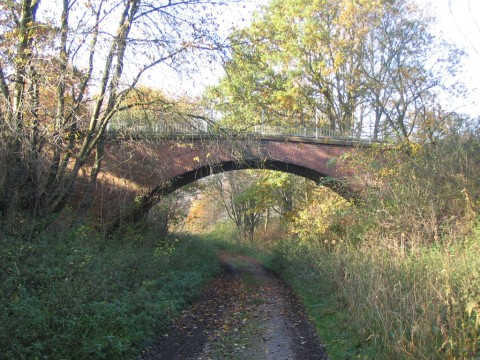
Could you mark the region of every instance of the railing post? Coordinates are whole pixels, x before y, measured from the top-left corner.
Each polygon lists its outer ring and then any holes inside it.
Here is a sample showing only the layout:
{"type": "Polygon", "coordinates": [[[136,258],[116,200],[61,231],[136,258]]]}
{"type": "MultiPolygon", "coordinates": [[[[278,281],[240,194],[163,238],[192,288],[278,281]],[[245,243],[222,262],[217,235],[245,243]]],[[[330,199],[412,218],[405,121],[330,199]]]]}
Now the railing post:
{"type": "Polygon", "coordinates": [[[318,139],[318,110],[315,106],[315,138],[318,139]]]}
{"type": "MultiPolygon", "coordinates": [[[[210,122],[214,122],[214,110],[215,112],[213,105],[210,110],[210,122]]],[[[208,133],[209,131],[209,125],[208,121],[205,120],[205,132],[208,133]]]]}
{"type": "Polygon", "coordinates": [[[307,135],[307,126],[305,120],[305,116],[304,111],[302,108],[301,118],[301,122],[303,125],[303,136],[306,137],[307,135]]]}
{"type": "Polygon", "coordinates": [[[262,109],[261,116],[261,134],[264,134],[264,129],[265,127],[264,118],[265,115],[264,112],[266,110],[262,109]]]}

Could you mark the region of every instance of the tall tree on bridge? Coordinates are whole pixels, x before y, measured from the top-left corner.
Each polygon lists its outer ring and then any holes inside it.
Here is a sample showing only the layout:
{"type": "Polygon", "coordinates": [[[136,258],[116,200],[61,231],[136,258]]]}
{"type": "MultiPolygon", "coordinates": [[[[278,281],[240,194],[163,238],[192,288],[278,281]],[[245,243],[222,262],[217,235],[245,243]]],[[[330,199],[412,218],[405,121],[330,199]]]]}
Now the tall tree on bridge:
{"type": "Polygon", "coordinates": [[[178,68],[197,51],[214,47],[212,34],[217,27],[211,6],[225,1],[184,0],[174,1],[133,0],[91,0],[87,1],[65,0],[56,3],[48,0],[5,0],[0,3],[0,135],[1,139],[0,164],[0,214],[12,214],[16,208],[23,208],[36,215],[45,215],[63,210],[83,170],[87,170],[89,187],[85,193],[84,207],[88,209],[102,161],[106,128],[113,115],[127,108],[122,101],[152,69],[178,68]],[[87,167],[87,161],[92,158],[95,153],[94,163],[87,167]]]}
{"type": "MultiPolygon", "coordinates": [[[[300,113],[303,120],[308,119],[327,124],[332,130],[366,132],[371,126],[374,139],[378,139],[380,131],[408,141],[414,132],[422,127],[423,116],[435,103],[436,91],[442,87],[442,78],[454,72],[452,65],[457,65],[459,53],[436,40],[429,29],[432,19],[425,17],[411,0],[362,0],[358,1],[344,0],[273,0],[255,20],[251,27],[237,31],[232,37],[232,55],[225,65],[226,75],[219,86],[210,89],[209,96],[215,98],[231,122],[250,120],[250,124],[265,121],[267,117],[259,118],[262,112],[274,113],[273,121],[279,121],[286,112],[300,113]]],[[[298,117],[284,117],[283,121],[291,122],[298,117]]]]}

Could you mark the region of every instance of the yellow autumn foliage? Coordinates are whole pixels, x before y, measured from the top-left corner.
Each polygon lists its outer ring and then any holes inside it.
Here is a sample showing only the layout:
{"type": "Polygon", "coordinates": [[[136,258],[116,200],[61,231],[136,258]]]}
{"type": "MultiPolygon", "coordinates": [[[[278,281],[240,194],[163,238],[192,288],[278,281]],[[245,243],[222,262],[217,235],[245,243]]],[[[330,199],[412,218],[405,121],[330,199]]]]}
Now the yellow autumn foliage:
{"type": "Polygon", "coordinates": [[[339,211],[343,211],[349,207],[351,203],[333,191],[325,187],[317,187],[313,192],[308,202],[306,202],[304,207],[297,211],[293,218],[289,230],[290,233],[297,237],[300,242],[305,243],[317,242],[321,241],[327,245],[335,245],[336,239],[322,239],[325,234],[333,224],[336,218],[335,216],[339,211]]]}

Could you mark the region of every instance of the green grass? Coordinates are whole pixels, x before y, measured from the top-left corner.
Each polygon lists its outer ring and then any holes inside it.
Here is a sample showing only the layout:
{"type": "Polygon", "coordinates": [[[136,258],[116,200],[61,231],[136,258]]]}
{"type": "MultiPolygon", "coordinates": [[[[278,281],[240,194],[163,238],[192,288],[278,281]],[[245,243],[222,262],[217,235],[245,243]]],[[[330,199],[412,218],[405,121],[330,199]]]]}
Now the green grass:
{"type": "Polygon", "coordinates": [[[13,359],[34,359],[38,358],[65,359],[133,359],[151,340],[165,329],[173,318],[198,295],[204,284],[218,273],[219,269],[216,253],[220,243],[207,238],[201,239],[186,236],[158,241],[133,229],[124,229],[122,236],[105,239],[95,236],[88,228],[79,228],[64,234],[44,235],[30,241],[5,236],[1,238],[0,269],[0,358],[13,359]]]}
{"type": "Polygon", "coordinates": [[[316,326],[321,337],[327,346],[328,353],[331,359],[364,358],[360,349],[360,341],[348,326],[349,317],[346,309],[342,307],[335,295],[336,294],[326,293],[324,287],[318,285],[318,278],[311,276],[310,280],[295,278],[290,277],[288,280],[302,300],[310,317],[316,326]]]}

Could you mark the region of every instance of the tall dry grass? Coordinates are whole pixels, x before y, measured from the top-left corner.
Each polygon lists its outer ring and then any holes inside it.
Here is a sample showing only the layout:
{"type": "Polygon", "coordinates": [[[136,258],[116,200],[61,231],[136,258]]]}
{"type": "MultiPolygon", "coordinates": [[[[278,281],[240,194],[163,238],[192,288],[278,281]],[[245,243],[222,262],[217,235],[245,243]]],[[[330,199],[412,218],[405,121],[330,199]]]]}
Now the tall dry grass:
{"type": "MultiPolygon", "coordinates": [[[[388,244],[379,241],[378,247],[364,246],[354,249],[339,249],[334,253],[336,269],[332,269],[331,275],[335,280],[336,290],[347,306],[352,321],[365,340],[377,344],[384,354],[392,358],[431,359],[439,358],[458,359],[469,359],[479,355],[480,347],[479,337],[480,323],[479,303],[480,295],[480,232],[478,228],[470,240],[461,244],[423,249],[407,255],[400,251],[385,250],[381,252],[381,246],[388,250],[388,244]]],[[[317,264],[321,268],[322,262],[320,254],[317,264]]]]}
{"type": "Polygon", "coordinates": [[[278,243],[275,249],[276,257],[276,269],[284,273],[305,299],[308,307],[319,313],[312,313],[319,324],[327,321],[324,316],[334,309],[348,320],[333,330],[336,334],[320,334],[325,337],[333,337],[333,341],[327,344],[327,350],[336,346],[347,333],[352,346],[346,348],[350,354],[344,352],[332,357],[342,359],[354,353],[359,358],[392,359],[477,359],[480,355],[480,256],[480,225],[476,224],[472,234],[464,241],[447,245],[417,248],[414,253],[391,249],[388,238],[377,240],[376,246],[364,245],[354,247],[347,245],[338,245],[333,251],[317,245],[299,244],[292,239],[278,243]],[[329,296],[335,303],[324,303],[329,296]]]}
{"type": "Polygon", "coordinates": [[[328,230],[314,241],[296,238],[281,243],[276,247],[277,260],[284,272],[302,288],[301,282],[313,277],[318,280],[309,284],[319,293],[315,301],[309,294],[309,302],[318,301],[319,307],[325,294],[334,294],[336,310],[346,314],[348,332],[358,338],[358,348],[350,350],[359,357],[386,359],[480,359],[480,219],[477,214],[480,206],[480,146],[477,138],[455,136],[435,145],[410,147],[408,151],[372,149],[371,153],[348,159],[347,166],[356,167],[366,185],[363,203],[337,213],[328,230]],[[330,238],[341,239],[332,248],[330,238]]]}

